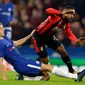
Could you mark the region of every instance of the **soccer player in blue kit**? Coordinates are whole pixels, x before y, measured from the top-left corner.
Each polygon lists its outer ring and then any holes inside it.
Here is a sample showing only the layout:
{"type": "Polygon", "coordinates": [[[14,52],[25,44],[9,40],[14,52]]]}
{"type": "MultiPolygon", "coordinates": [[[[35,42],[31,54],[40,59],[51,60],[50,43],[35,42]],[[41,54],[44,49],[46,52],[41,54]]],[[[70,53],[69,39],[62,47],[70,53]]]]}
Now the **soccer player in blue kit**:
{"type": "Polygon", "coordinates": [[[12,29],[10,25],[10,22],[13,20],[14,16],[14,6],[11,2],[7,2],[7,0],[0,0],[0,23],[1,21],[3,25],[5,30],[5,36],[9,38],[10,40],[12,37],[12,29]]]}
{"type": "Polygon", "coordinates": [[[3,80],[7,80],[3,64],[3,58],[14,67],[15,71],[20,74],[23,75],[29,76],[30,75],[37,75],[35,76],[39,75],[42,71],[48,71],[58,76],[66,77],[67,78],[71,78],[78,81],[81,81],[85,74],[85,70],[82,71],[76,74],[69,73],[69,72],[58,67],[50,65],[44,64],[40,61],[38,61],[22,58],[22,55],[21,54],[16,47],[21,45],[27,41],[33,34],[35,31],[34,29],[31,34],[27,36],[26,37],[16,41],[9,40],[8,38],[4,38],[4,29],[2,24],[0,24],[0,72],[3,80]]]}

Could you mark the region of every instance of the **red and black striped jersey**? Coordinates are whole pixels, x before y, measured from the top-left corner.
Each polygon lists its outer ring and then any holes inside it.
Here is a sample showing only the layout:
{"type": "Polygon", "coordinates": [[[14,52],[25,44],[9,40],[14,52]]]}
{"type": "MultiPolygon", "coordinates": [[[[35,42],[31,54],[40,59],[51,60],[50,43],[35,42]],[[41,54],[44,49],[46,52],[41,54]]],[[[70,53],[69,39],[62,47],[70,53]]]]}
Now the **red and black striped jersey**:
{"type": "Polygon", "coordinates": [[[44,36],[44,35],[47,36],[53,35],[54,31],[52,30],[57,27],[58,29],[62,29],[67,35],[69,39],[75,42],[77,41],[77,39],[70,29],[70,25],[69,21],[63,19],[61,12],[52,8],[48,8],[47,10],[46,8],[46,13],[49,15],[47,19],[39,25],[37,29],[36,30],[36,31],[39,35],[44,36]]]}

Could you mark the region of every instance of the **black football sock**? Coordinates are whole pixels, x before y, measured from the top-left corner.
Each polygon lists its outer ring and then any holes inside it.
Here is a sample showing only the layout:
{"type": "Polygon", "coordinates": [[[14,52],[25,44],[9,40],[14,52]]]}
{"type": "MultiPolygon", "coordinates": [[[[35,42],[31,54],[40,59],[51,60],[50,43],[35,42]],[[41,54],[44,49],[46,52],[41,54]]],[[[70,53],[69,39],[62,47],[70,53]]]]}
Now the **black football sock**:
{"type": "Polygon", "coordinates": [[[72,69],[72,64],[70,59],[68,55],[67,56],[61,57],[63,61],[67,66],[69,70],[69,72],[73,73],[74,71],[73,67],[72,69]]]}

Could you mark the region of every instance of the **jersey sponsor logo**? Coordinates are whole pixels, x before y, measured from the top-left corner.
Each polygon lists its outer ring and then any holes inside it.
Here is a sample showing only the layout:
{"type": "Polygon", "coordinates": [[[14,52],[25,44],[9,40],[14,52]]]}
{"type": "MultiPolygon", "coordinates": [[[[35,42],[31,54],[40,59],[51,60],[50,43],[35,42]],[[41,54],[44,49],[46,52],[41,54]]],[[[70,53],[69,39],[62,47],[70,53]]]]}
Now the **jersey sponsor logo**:
{"type": "Polygon", "coordinates": [[[3,12],[0,14],[10,16],[11,15],[10,12],[3,12]]]}
{"type": "Polygon", "coordinates": [[[62,31],[62,29],[60,29],[57,25],[56,27],[52,29],[52,31],[57,32],[62,31]]]}

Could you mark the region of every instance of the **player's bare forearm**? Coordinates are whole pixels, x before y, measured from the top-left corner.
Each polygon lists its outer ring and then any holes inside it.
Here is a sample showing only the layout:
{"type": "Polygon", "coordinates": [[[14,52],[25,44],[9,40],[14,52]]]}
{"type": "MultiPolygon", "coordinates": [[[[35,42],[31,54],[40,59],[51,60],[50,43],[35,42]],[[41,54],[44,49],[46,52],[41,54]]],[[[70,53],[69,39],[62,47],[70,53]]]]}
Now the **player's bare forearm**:
{"type": "Polygon", "coordinates": [[[35,31],[36,30],[33,30],[30,35],[27,36],[23,38],[16,41],[14,41],[14,45],[17,47],[22,45],[23,44],[28,40],[31,38],[35,31]]]}
{"type": "Polygon", "coordinates": [[[69,35],[71,36],[68,36],[70,40],[77,43],[78,39],[73,35],[69,35]]]}
{"type": "Polygon", "coordinates": [[[3,80],[7,80],[7,79],[4,67],[3,62],[3,58],[0,58],[0,73],[2,77],[3,80]]]}

